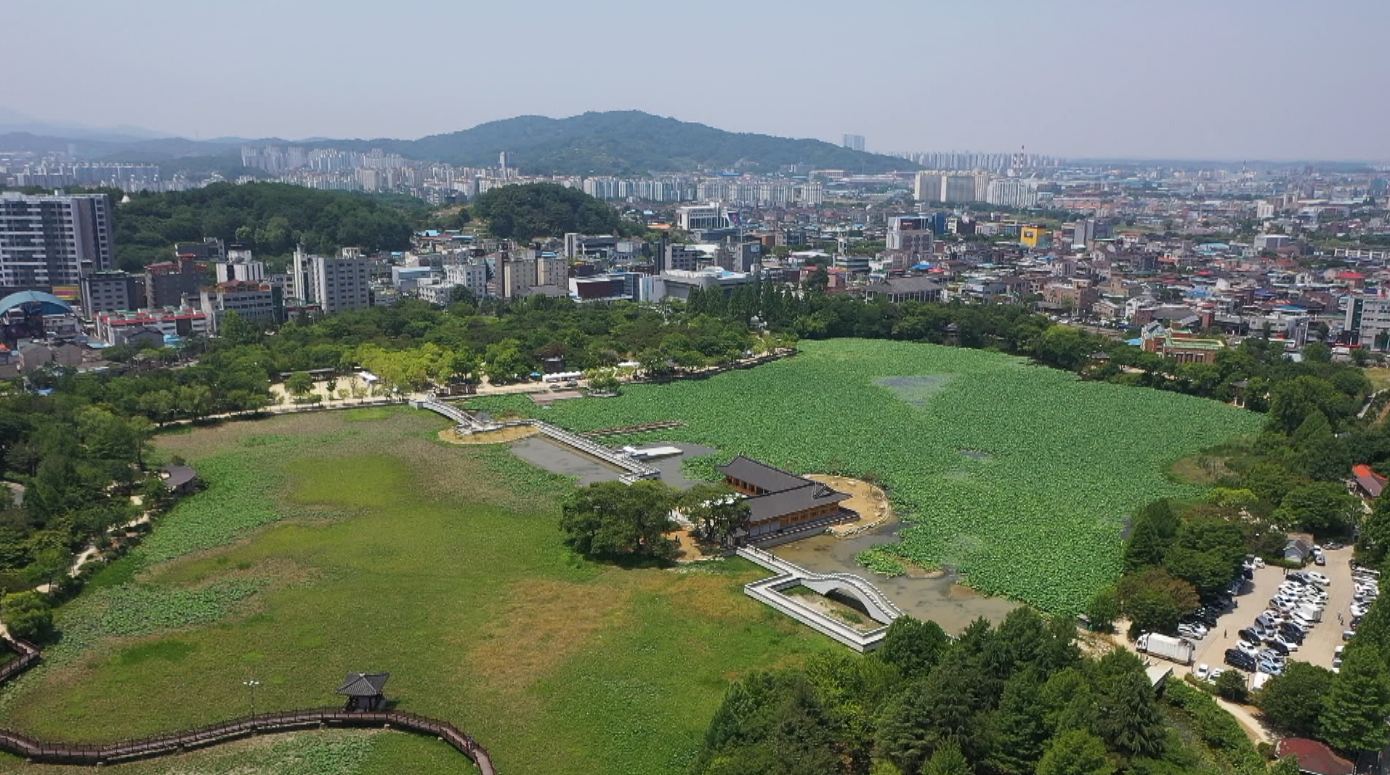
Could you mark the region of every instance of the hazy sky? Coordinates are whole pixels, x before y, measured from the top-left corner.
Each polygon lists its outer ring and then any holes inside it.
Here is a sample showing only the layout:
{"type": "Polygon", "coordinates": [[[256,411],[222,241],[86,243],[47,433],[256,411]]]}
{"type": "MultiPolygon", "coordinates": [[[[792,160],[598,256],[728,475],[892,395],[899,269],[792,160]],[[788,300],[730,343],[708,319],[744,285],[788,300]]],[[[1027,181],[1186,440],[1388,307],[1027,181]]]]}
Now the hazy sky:
{"type": "Polygon", "coordinates": [[[831,140],[849,132],[866,135],[869,150],[1027,150],[1061,155],[1229,158],[1390,159],[1390,0],[975,0],[951,2],[916,0],[609,2],[602,0],[120,0],[0,0],[3,40],[0,106],[44,120],[103,126],[130,124],[189,136],[414,137],[521,114],[564,116],[586,111],[634,108],[729,129],[831,140]]]}

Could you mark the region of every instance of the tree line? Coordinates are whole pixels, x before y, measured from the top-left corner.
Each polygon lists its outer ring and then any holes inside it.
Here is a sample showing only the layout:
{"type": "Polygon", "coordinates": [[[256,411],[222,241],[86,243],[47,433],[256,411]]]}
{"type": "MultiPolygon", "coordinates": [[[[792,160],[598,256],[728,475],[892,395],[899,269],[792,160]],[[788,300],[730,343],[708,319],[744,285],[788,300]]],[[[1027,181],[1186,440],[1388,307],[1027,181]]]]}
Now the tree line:
{"type": "MultiPolygon", "coordinates": [[[[952,640],[938,625],[903,616],[892,623],[879,649],[867,658],[835,653],[814,657],[802,667],[752,673],[731,686],[707,730],[692,772],[701,775],[1110,775],[1117,773],[1265,773],[1271,770],[1231,719],[1201,692],[1179,684],[1156,692],[1137,656],[1119,649],[1099,657],[1083,656],[1069,620],[1047,620],[1028,608],[1011,612],[997,628],[980,618],[952,640]]],[[[1281,762],[1271,771],[1292,775],[1297,769],[1281,762]]]]}
{"type": "MultiPolygon", "coordinates": [[[[272,183],[217,183],[189,191],[132,193],[130,201],[113,208],[119,267],[128,271],[139,271],[148,263],[172,259],[171,246],[177,242],[197,242],[211,236],[247,246],[263,257],[284,256],[301,244],[307,252],[332,253],[342,246],[359,246],[369,251],[409,249],[413,227],[424,217],[428,209],[424,202],[406,197],[382,197],[350,192],[322,191],[289,184],[272,183]]],[[[119,191],[112,202],[121,201],[119,191]]]]}

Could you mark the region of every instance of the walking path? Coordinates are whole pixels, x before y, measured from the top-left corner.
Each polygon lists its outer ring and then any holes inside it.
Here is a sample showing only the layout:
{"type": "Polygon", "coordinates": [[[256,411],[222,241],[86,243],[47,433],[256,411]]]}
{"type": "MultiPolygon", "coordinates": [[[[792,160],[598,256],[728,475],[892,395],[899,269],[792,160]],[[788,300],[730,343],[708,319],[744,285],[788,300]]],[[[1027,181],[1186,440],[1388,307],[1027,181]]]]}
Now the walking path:
{"type": "MultiPolygon", "coordinates": [[[[442,740],[474,762],[484,775],[495,775],[496,770],[487,751],[471,737],[450,723],[401,711],[349,712],[337,707],[257,714],[187,731],[98,745],[86,745],[38,740],[15,731],[0,729],[0,750],[24,758],[31,763],[88,766],[97,766],[177,754],[258,735],[327,727],[356,728],[393,728],[442,740]]],[[[41,653],[38,647],[3,634],[4,645],[12,649],[18,656],[0,669],[0,686],[40,662],[41,653]]]]}
{"type": "Polygon", "coordinates": [[[577,451],[625,471],[618,479],[627,484],[643,479],[660,479],[660,471],[637,460],[624,452],[610,448],[591,439],[539,420],[524,419],[487,423],[458,407],[429,397],[421,399],[411,399],[411,406],[435,412],[455,422],[460,434],[483,432],[514,426],[528,426],[536,428],[540,434],[572,448],[577,451]]]}

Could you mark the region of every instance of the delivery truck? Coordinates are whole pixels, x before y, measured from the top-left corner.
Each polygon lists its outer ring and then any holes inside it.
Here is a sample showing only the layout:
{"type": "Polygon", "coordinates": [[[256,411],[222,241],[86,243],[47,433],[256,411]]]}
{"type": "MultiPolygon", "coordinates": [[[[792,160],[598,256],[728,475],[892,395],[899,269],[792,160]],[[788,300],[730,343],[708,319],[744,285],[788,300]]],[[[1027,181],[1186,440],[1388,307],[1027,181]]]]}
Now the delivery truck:
{"type": "Polygon", "coordinates": [[[1194,661],[1195,651],[1195,645],[1189,640],[1156,633],[1142,633],[1136,641],[1138,651],[1184,665],[1190,665],[1194,661]]]}

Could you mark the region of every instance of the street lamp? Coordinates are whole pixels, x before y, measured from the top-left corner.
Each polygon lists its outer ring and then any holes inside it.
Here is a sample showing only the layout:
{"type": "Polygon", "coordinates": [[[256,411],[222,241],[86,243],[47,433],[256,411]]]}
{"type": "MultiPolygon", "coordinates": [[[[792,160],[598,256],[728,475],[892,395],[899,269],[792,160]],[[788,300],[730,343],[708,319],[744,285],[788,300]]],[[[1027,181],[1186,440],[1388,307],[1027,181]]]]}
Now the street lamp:
{"type": "Polygon", "coordinates": [[[255,696],[256,688],[260,686],[261,682],[253,678],[243,681],[243,685],[248,687],[250,695],[250,704],[252,720],[252,726],[254,727],[256,714],[255,703],[255,696]]]}

